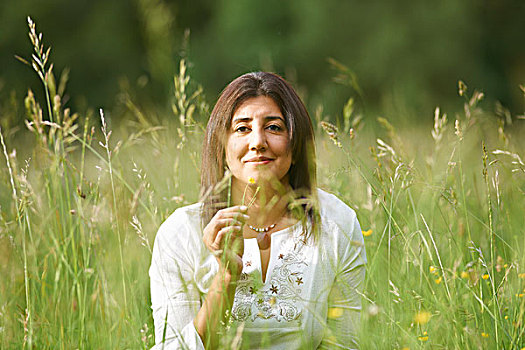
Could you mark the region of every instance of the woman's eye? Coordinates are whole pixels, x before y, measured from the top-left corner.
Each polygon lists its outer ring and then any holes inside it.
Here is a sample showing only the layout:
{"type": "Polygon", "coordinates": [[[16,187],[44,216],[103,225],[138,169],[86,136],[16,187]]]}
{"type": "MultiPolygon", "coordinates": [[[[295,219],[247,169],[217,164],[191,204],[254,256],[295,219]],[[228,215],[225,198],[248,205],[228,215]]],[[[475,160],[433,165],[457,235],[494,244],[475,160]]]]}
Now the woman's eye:
{"type": "Polygon", "coordinates": [[[248,131],[248,128],[245,126],[240,126],[236,128],[235,131],[236,132],[240,132],[242,133],[248,131]]]}
{"type": "Polygon", "coordinates": [[[274,124],[268,126],[268,129],[274,131],[280,131],[284,129],[281,126],[274,124]]]}

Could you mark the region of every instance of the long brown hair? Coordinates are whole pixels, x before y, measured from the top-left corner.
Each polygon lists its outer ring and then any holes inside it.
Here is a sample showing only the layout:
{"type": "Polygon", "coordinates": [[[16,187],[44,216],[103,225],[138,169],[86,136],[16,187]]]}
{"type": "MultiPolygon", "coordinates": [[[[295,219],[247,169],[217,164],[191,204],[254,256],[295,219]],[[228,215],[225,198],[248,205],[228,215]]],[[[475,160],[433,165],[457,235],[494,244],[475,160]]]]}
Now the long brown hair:
{"type": "Polygon", "coordinates": [[[207,125],[202,152],[201,181],[201,194],[204,207],[203,214],[203,226],[207,225],[216,212],[227,205],[228,187],[219,185],[224,183],[226,165],[225,160],[225,153],[226,137],[230,131],[231,121],[236,110],[247,99],[260,96],[267,96],[273,99],[280,109],[284,117],[289,132],[292,157],[292,164],[289,170],[289,183],[296,194],[305,217],[309,218],[314,225],[317,221],[316,196],[316,169],[314,135],[311,119],[303,103],[290,84],[281,77],[275,74],[266,72],[254,72],[245,74],[235,79],[223,90],[214,107],[207,125]]]}

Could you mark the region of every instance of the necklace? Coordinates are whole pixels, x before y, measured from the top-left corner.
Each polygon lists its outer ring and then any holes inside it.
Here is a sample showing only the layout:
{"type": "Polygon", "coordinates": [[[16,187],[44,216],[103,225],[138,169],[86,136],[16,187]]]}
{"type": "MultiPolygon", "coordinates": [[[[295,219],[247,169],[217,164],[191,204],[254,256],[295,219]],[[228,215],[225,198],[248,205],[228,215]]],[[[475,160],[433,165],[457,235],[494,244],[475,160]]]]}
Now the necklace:
{"type": "Polygon", "coordinates": [[[265,233],[267,232],[276,226],[275,222],[274,224],[270,225],[266,227],[255,227],[251,225],[248,225],[250,229],[251,229],[259,233],[263,232],[265,233]]]}
{"type": "MultiPolygon", "coordinates": [[[[254,231],[258,233],[257,240],[258,245],[260,250],[265,250],[271,247],[271,238],[269,233],[268,232],[276,226],[276,222],[266,227],[256,227],[248,224],[248,227],[254,231]]],[[[279,220],[283,217],[284,213],[284,212],[279,215],[279,220]]],[[[284,209],[286,212],[286,207],[284,209]]]]}
{"type": "Polygon", "coordinates": [[[258,233],[257,240],[258,245],[261,250],[265,250],[269,248],[271,243],[271,239],[269,234],[268,233],[269,230],[273,229],[276,225],[275,223],[266,227],[255,227],[251,225],[248,224],[248,227],[258,233]]]}

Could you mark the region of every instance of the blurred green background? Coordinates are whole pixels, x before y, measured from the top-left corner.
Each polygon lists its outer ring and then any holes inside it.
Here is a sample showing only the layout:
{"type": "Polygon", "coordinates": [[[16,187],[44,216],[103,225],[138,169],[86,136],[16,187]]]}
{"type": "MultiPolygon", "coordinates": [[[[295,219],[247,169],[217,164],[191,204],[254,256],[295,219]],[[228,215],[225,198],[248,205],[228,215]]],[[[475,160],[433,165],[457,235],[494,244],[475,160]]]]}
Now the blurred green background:
{"type": "Polygon", "coordinates": [[[84,0],[23,0],[0,2],[0,97],[4,100],[14,91],[22,98],[30,86],[39,91],[36,74],[14,58],[15,54],[28,58],[31,47],[27,34],[26,16],[31,16],[44,36],[44,42],[51,47],[56,76],[68,67],[70,74],[67,95],[72,97],[68,105],[80,111],[88,107],[103,107],[110,111],[120,106],[119,92],[132,92],[137,103],[168,106],[173,89],[172,78],[182,57],[191,62],[190,73],[204,88],[208,100],[213,101],[227,82],[249,70],[269,70],[282,74],[299,89],[310,109],[322,102],[327,114],[336,115],[351,92],[360,99],[362,107],[374,112],[388,111],[397,118],[419,119],[422,113],[432,122],[432,111],[438,105],[444,108],[461,108],[461,101],[457,99],[457,80],[464,80],[469,86],[483,91],[491,101],[499,101],[514,114],[523,112],[523,101],[519,87],[525,76],[525,2],[520,0],[410,1],[291,1],[129,0],[98,1],[84,0]],[[355,74],[361,93],[348,86],[333,84],[335,73],[327,59],[333,58],[345,65],[355,74]]]}
{"type": "MultiPolygon", "coordinates": [[[[321,102],[327,115],[336,116],[350,94],[356,97],[361,108],[393,118],[432,121],[433,110],[438,105],[446,109],[462,109],[462,102],[457,97],[457,80],[464,80],[470,87],[483,90],[490,102],[499,101],[515,115],[523,112],[523,101],[519,86],[525,82],[525,1],[519,0],[367,1],[290,1],[130,0],[95,1],[91,0],[22,0],[0,2],[0,101],[6,101],[15,92],[20,104],[30,86],[37,94],[41,90],[36,76],[32,70],[15,59],[15,54],[28,58],[32,48],[27,35],[26,16],[31,16],[44,36],[44,44],[52,46],[52,59],[57,77],[66,67],[70,70],[66,104],[81,113],[90,107],[116,111],[123,106],[122,92],[130,93],[137,104],[168,108],[173,91],[173,78],[182,57],[190,61],[190,75],[203,86],[208,101],[213,102],[225,84],[240,74],[254,70],[270,70],[284,75],[301,93],[311,111],[321,102]],[[360,88],[332,83],[336,72],[327,60],[333,58],[346,66],[354,73],[360,88]]],[[[21,111],[16,119],[25,117],[21,111]]]]}

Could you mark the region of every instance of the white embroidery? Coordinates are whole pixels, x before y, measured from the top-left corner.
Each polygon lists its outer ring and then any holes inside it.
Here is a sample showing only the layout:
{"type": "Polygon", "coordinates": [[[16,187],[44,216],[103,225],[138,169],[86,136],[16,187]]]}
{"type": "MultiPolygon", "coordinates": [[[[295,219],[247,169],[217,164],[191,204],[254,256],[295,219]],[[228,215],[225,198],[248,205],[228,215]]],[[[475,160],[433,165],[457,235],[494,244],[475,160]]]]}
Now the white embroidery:
{"type": "Polygon", "coordinates": [[[309,265],[305,262],[306,255],[303,249],[304,242],[288,240],[288,244],[282,245],[280,253],[276,255],[277,260],[268,280],[264,285],[261,280],[259,271],[252,267],[252,261],[248,259],[245,263],[245,269],[238,282],[231,314],[234,321],[244,321],[249,320],[253,321],[257,318],[267,319],[274,318],[279,322],[296,320],[302,318],[302,291],[304,284],[304,270],[309,265]]]}

